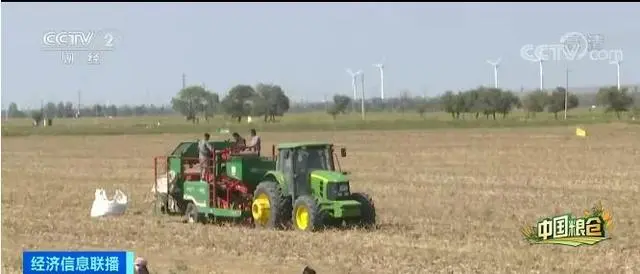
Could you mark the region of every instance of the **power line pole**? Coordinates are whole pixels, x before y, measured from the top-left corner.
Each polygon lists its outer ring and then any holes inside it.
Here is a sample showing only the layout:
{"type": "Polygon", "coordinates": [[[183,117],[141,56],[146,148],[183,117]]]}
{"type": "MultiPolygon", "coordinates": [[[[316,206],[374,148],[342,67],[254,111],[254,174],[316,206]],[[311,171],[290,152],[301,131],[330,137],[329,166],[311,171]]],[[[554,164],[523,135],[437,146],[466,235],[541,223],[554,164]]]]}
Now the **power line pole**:
{"type": "Polygon", "coordinates": [[[76,114],[76,118],[77,120],[80,116],[81,100],[81,90],[78,90],[77,97],[77,105],[76,114]]]}
{"type": "Polygon", "coordinates": [[[566,86],[565,90],[564,107],[564,120],[567,120],[568,100],[569,86],[569,73],[570,71],[567,65],[566,72],[566,86]]]}
{"type": "Polygon", "coordinates": [[[186,88],[186,76],[183,72],[182,77],[182,87],[183,89],[186,88]]]}
{"type": "Polygon", "coordinates": [[[361,96],[361,112],[362,120],[365,120],[365,84],[364,73],[362,73],[361,76],[362,91],[361,96]]]}
{"type": "Polygon", "coordinates": [[[327,96],[328,95],[324,94],[324,100],[325,108],[325,112],[328,111],[328,103],[327,96]]]}

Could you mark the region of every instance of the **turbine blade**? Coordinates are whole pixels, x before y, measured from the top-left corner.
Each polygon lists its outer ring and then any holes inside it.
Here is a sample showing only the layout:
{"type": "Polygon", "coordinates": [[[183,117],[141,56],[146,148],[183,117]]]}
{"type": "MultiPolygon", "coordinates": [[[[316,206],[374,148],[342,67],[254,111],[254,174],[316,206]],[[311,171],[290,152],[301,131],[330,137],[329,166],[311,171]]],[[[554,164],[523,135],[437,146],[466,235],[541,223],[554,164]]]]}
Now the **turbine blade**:
{"type": "Polygon", "coordinates": [[[346,69],[346,72],[353,76],[354,73],[353,72],[351,69],[346,69]]]}

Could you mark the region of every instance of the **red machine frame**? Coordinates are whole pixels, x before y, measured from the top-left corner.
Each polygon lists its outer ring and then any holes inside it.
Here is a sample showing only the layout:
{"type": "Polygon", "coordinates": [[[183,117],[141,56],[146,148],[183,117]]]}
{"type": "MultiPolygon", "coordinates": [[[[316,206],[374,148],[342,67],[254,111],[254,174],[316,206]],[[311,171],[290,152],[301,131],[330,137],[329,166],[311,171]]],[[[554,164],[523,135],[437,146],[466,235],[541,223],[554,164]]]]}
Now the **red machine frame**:
{"type": "MultiPolygon", "coordinates": [[[[209,199],[208,206],[212,208],[232,209],[246,211],[250,211],[253,194],[245,183],[241,181],[227,176],[225,172],[221,171],[218,177],[213,173],[214,168],[221,168],[223,163],[229,160],[232,155],[236,155],[242,151],[236,150],[228,148],[221,150],[213,149],[212,154],[211,164],[208,169],[204,171],[204,178],[200,178],[202,173],[198,170],[197,172],[190,172],[183,166],[188,164],[190,168],[199,162],[199,158],[186,158],[182,157],[183,162],[182,171],[183,180],[188,181],[193,181],[202,179],[208,183],[209,187],[209,199]]],[[[178,158],[175,156],[158,156],[154,158],[154,182],[155,188],[157,191],[158,170],[159,166],[158,161],[161,160],[165,163],[165,176],[169,179],[169,158],[178,158]]],[[[275,144],[272,148],[272,159],[275,159],[275,144]]]]}

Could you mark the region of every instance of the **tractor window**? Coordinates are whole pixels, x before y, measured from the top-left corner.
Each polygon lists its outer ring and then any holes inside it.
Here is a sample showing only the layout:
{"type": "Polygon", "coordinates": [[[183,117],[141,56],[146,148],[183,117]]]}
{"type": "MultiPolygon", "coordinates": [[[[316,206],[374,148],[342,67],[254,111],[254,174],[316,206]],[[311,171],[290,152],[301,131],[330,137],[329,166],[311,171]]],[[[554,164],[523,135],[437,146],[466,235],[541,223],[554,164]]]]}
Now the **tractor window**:
{"type": "Polygon", "coordinates": [[[302,163],[306,162],[306,169],[309,170],[317,169],[324,170],[332,170],[330,163],[330,157],[328,148],[307,148],[299,151],[298,156],[298,160],[297,158],[298,163],[302,163]]]}
{"type": "Polygon", "coordinates": [[[292,164],[290,155],[290,151],[286,150],[282,150],[279,152],[278,161],[278,168],[284,172],[286,174],[290,173],[292,170],[292,164]]]}

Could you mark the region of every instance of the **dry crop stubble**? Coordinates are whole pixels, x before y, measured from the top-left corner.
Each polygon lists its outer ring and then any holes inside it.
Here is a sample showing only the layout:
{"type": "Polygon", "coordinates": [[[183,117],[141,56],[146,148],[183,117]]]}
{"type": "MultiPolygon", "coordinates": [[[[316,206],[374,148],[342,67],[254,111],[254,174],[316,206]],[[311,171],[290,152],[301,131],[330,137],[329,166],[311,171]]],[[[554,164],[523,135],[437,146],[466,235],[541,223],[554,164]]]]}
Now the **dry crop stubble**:
{"type": "Polygon", "coordinates": [[[444,272],[521,273],[533,270],[541,273],[582,271],[587,272],[630,273],[640,271],[640,230],[636,219],[640,214],[640,192],[637,183],[640,178],[640,147],[638,128],[592,127],[590,138],[584,139],[573,138],[568,128],[479,130],[312,133],[263,133],[264,152],[270,153],[270,145],[275,142],[316,139],[335,142],[348,148],[348,158],[341,159],[342,167],[352,172],[352,190],[370,193],[375,199],[381,228],[374,232],[347,230],[308,234],[293,232],[263,231],[238,227],[181,224],[177,218],[155,218],[151,214],[152,157],[170,151],[178,141],[200,137],[192,135],[3,138],[2,151],[2,265],[3,273],[19,273],[21,249],[131,249],[148,258],[153,273],[299,273],[305,264],[310,264],[321,273],[433,273],[444,272]],[[590,247],[532,246],[523,241],[518,229],[523,222],[532,223],[539,217],[568,211],[579,213],[598,200],[614,209],[614,239],[590,247]],[[104,220],[92,220],[88,215],[96,187],[106,187],[110,193],[120,187],[130,196],[131,204],[126,216],[104,220]]]}

